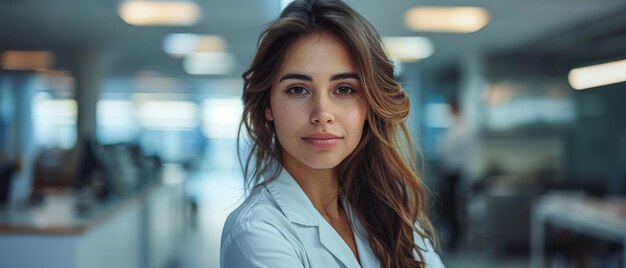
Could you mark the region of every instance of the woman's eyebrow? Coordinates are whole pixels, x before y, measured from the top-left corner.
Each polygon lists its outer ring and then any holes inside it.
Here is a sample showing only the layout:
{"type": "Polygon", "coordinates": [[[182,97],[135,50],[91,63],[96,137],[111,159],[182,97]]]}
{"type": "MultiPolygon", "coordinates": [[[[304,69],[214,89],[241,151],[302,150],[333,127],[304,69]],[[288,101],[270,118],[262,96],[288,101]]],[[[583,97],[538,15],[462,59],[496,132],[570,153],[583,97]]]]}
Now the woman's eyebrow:
{"type": "MultiPolygon", "coordinates": [[[[301,80],[309,82],[313,81],[312,77],[305,74],[299,73],[288,73],[286,74],[280,78],[279,82],[290,79],[301,80]]],[[[331,76],[330,81],[340,80],[347,79],[353,79],[360,80],[358,75],[356,73],[352,72],[347,72],[345,73],[341,73],[331,76]]]]}
{"type": "Polygon", "coordinates": [[[333,75],[330,80],[331,81],[347,79],[353,79],[360,80],[358,75],[356,73],[352,72],[345,72],[347,73],[342,73],[333,75]]]}
{"type": "Polygon", "coordinates": [[[292,79],[301,80],[309,82],[312,82],[313,80],[310,76],[300,73],[288,73],[281,77],[279,81],[280,82],[284,81],[282,80],[292,79]]]}

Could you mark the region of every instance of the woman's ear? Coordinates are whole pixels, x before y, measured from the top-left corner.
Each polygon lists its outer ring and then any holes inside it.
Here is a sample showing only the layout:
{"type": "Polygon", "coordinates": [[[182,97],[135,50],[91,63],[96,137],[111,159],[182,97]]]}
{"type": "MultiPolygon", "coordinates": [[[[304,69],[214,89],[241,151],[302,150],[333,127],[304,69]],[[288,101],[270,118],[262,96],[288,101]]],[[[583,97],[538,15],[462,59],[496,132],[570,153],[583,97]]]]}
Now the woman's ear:
{"type": "Polygon", "coordinates": [[[265,110],[265,119],[269,121],[273,121],[273,115],[270,107],[266,107],[265,110]]]}

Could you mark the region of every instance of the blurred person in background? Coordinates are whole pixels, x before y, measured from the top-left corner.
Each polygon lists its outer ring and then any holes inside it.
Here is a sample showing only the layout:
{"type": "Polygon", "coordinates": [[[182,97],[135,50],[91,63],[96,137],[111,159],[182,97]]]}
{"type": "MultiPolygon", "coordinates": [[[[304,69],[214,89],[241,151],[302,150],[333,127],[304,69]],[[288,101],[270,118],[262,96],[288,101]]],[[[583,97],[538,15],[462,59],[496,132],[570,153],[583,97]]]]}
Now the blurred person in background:
{"type": "Polygon", "coordinates": [[[380,36],[366,20],[343,2],[332,0],[294,1],[262,32],[255,57],[249,69],[244,74],[244,112],[241,128],[250,138],[251,151],[242,163],[247,183],[252,189],[246,200],[227,219],[222,236],[221,253],[221,267],[250,267],[445,267],[433,247],[434,231],[426,214],[426,193],[417,171],[411,137],[406,125],[409,108],[409,99],[398,82],[394,80],[392,63],[382,46],[380,36]]]}
{"type": "Polygon", "coordinates": [[[440,170],[439,195],[441,206],[441,216],[447,228],[446,246],[448,250],[453,251],[457,250],[460,245],[462,236],[461,232],[460,215],[462,212],[459,202],[459,189],[463,179],[463,174],[470,145],[470,136],[467,128],[464,124],[460,109],[456,100],[452,100],[449,104],[450,110],[450,125],[441,138],[439,142],[440,170]]]}

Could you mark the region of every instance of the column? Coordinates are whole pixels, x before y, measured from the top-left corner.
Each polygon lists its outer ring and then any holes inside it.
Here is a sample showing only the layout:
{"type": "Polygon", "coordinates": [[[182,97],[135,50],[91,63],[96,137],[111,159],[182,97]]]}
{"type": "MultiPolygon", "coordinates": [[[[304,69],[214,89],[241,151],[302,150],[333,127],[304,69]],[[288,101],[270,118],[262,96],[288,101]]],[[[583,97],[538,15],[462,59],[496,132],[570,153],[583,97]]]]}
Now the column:
{"type": "Polygon", "coordinates": [[[76,84],[76,99],[78,107],[77,122],[77,146],[79,146],[85,138],[95,138],[96,132],[96,109],[101,87],[103,81],[103,77],[108,67],[108,54],[106,50],[98,48],[88,48],[79,51],[76,55],[75,68],[74,72],[76,84]]]}
{"type": "Polygon", "coordinates": [[[34,74],[26,72],[19,72],[11,75],[12,86],[15,108],[15,119],[9,128],[13,130],[11,134],[12,139],[9,146],[13,146],[12,150],[15,154],[15,159],[19,166],[19,171],[15,175],[11,184],[11,192],[9,198],[9,202],[12,207],[19,207],[25,204],[28,200],[33,173],[33,168],[38,147],[35,145],[32,106],[32,101],[35,91],[32,85],[34,74]]]}

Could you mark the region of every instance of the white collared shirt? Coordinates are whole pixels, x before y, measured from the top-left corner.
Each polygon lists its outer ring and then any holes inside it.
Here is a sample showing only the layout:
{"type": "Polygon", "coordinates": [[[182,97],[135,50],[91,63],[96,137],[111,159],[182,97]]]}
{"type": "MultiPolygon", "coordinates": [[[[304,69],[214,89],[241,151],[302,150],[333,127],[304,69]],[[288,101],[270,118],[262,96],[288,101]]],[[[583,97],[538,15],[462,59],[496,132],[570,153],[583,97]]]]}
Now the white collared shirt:
{"type": "MultiPolygon", "coordinates": [[[[295,268],[299,267],[314,268],[357,267],[368,268],[380,267],[379,261],[372,251],[367,239],[367,234],[349,206],[344,203],[353,230],[359,261],[344,240],[316,209],[291,175],[284,169],[275,180],[255,189],[237,209],[230,214],[223,229],[221,243],[221,268],[240,268],[257,267],[278,268],[282,267],[295,268]]],[[[444,267],[439,255],[435,252],[430,241],[416,234],[415,242],[421,249],[428,268],[444,267]]]]}

